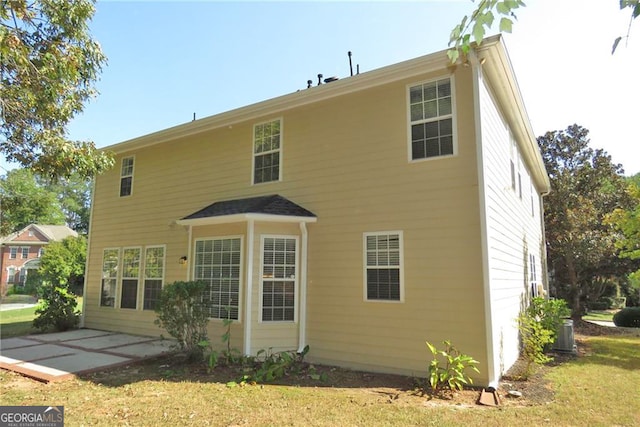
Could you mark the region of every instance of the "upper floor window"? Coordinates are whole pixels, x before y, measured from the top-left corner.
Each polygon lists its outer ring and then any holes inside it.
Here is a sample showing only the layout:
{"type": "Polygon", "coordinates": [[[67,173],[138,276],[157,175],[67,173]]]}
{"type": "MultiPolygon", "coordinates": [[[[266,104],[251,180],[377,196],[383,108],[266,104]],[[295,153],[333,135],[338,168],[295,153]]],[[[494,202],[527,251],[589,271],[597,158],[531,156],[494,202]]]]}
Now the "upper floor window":
{"type": "Polygon", "coordinates": [[[9,258],[12,259],[17,259],[18,247],[10,247],[9,252],[10,250],[9,258]]]}
{"type": "Polygon", "coordinates": [[[132,195],[133,174],[134,170],[134,157],[127,157],[122,159],[121,173],[120,184],[120,197],[132,195]]]}
{"type": "Polygon", "coordinates": [[[23,259],[27,259],[29,254],[29,247],[22,247],[21,250],[21,258],[23,259]]]}
{"type": "Polygon", "coordinates": [[[365,287],[365,300],[399,301],[403,301],[403,285],[402,277],[403,273],[402,250],[402,232],[383,232],[379,233],[364,233],[364,240],[365,287]]]}
{"type": "Polygon", "coordinates": [[[40,247],[42,248],[39,248],[38,255],[38,257],[42,257],[45,251],[44,247],[40,247]]]}
{"type": "Polygon", "coordinates": [[[454,144],[452,90],[452,80],[448,78],[409,87],[409,101],[411,136],[411,159],[416,160],[449,155],[454,155],[454,144]]]}
{"type": "Polygon", "coordinates": [[[268,182],[279,181],[281,178],[281,119],[277,119],[269,122],[258,124],[254,126],[253,155],[253,184],[268,182]]]}

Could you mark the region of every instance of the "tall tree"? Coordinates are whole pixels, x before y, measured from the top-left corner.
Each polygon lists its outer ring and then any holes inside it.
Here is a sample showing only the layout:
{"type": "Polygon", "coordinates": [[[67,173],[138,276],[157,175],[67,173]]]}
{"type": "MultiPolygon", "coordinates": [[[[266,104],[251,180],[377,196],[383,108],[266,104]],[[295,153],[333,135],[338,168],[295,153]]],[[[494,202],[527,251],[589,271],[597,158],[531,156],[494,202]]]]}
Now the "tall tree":
{"type": "Polygon", "coordinates": [[[589,148],[588,130],[577,125],[573,125],[562,131],[548,132],[537,139],[551,183],[551,191],[545,200],[545,221],[548,263],[553,272],[553,282],[560,296],[568,300],[572,308],[572,316],[579,317],[583,311],[583,299],[591,287],[597,287],[599,283],[616,277],[621,278],[629,273],[628,266],[620,265],[615,242],[619,236],[611,225],[604,220],[614,209],[628,205],[622,167],[613,163],[610,156],[602,150],[589,148]]]}
{"type": "Polygon", "coordinates": [[[91,39],[88,24],[94,13],[94,0],[0,0],[0,151],[7,159],[44,176],[55,177],[67,177],[76,172],[86,178],[113,166],[112,156],[97,150],[91,141],[70,141],[67,136],[66,127],[72,118],[83,110],[83,106],[96,92],[94,84],[106,60],[98,43],[91,39]]]}
{"type": "Polygon", "coordinates": [[[87,249],[87,238],[81,235],[76,237],[68,237],[58,242],[53,242],[48,245],[44,253],[40,259],[39,273],[44,280],[53,285],[68,288],[72,290],[81,288],[83,284],[87,249]]]}
{"type": "Polygon", "coordinates": [[[621,250],[621,256],[625,258],[634,259],[640,259],[640,174],[628,179],[628,185],[627,189],[629,196],[632,200],[632,204],[626,208],[619,208],[610,216],[609,220],[622,234],[622,238],[617,242],[618,246],[621,250]]]}
{"type": "Polygon", "coordinates": [[[0,176],[0,237],[20,229],[32,223],[36,223],[56,225],[64,225],[65,217],[56,193],[41,185],[31,171],[27,169],[17,169],[9,172],[4,176],[0,176]]]}
{"type": "Polygon", "coordinates": [[[46,187],[56,194],[61,207],[65,216],[66,224],[75,231],[82,234],[87,234],[89,225],[92,188],[92,181],[81,177],[77,173],[65,178],[60,178],[59,180],[45,183],[46,187]]]}

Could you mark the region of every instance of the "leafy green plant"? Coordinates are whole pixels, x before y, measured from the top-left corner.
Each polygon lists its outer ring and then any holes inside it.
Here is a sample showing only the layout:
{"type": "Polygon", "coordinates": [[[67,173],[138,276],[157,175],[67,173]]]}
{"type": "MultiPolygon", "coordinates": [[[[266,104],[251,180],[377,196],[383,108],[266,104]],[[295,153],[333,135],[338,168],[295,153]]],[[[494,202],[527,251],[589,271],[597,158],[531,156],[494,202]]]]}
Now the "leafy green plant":
{"type": "Polygon", "coordinates": [[[530,306],[519,316],[517,321],[520,334],[522,355],[526,362],[525,370],[521,375],[523,379],[527,379],[533,372],[533,367],[537,364],[543,364],[548,362],[552,359],[545,354],[545,349],[555,341],[558,332],[566,317],[570,315],[571,313],[565,301],[561,299],[546,299],[539,297],[534,297],[531,302],[530,306]]]}
{"type": "Polygon", "coordinates": [[[201,303],[201,296],[206,284],[200,281],[178,281],[165,286],[162,291],[156,310],[157,318],[154,323],[165,330],[178,341],[179,348],[186,352],[190,360],[202,360],[204,347],[199,344],[207,339],[208,314],[201,303]]]}
{"type": "Polygon", "coordinates": [[[57,331],[65,331],[77,327],[80,313],[76,308],[77,304],[76,296],[62,286],[43,286],[40,291],[40,300],[35,312],[37,317],[33,320],[33,326],[38,329],[45,331],[53,328],[57,331]]]}
{"type": "Polygon", "coordinates": [[[623,327],[640,327],[640,307],[627,307],[617,312],[613,317],[613,321],[616,326],[623,327]]]}
{"type": "Polygon", "coordinates": [[[428,376],[429,382],[432,392],[438,394],[447,390],[451,392],[455,390],[462,390],[465,385],[473,384],[472,380],[466,373],[467,368],[479,373],[477,366],[480,363],[470,356],[463,354],[452,345],[450,341],[446,340],[442,342],[445,346],[443,350],[438,350],[434,345],[427,341],[426,343],[433,357],[428,367],[428,376]]]}
{"type": "Polygon", "coordinates": [[[273,381],[291,373],[297,374],[302,370],[303,360],[309,349],[308,344],[301,352],[286,351],[280,352],[273,352],[262,349],[256,355],[257,366],[247,368],[239,381],[240,383],[253,382],[260,383],[273,381]]]}
{"type": "Polygon", "coordinates": [[[221,360],[224,360],[225,364],[228,365],[239,362],[242,358],[240,352],[236,349],[231,347],[231,327],[233,323],[233,319],[223,319],[223,326],[225,330],[221,337],[222,342],[226,348],[222,351],[215,350],[209,340],[201,340],[198,345],[206,355],[205,356],[205,360],[207,364],[207,369],[209,373],[217,366],[221,360]]]}

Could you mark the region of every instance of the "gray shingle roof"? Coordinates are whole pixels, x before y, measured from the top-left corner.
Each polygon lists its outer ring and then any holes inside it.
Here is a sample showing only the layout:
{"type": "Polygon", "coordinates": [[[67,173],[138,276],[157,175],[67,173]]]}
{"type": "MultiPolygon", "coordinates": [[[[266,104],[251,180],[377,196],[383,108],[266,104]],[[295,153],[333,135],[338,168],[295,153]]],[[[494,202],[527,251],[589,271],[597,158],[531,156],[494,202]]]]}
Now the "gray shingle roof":
{"type": "Polygon", "coordinates": [[[262,214],[286,216],[299,217],[317,217],[312,212],[279,195],[268,195],[242,199],[238,199],[216,202],[182,219],[184,220],[224,216],[240,214],[262,214]]]}

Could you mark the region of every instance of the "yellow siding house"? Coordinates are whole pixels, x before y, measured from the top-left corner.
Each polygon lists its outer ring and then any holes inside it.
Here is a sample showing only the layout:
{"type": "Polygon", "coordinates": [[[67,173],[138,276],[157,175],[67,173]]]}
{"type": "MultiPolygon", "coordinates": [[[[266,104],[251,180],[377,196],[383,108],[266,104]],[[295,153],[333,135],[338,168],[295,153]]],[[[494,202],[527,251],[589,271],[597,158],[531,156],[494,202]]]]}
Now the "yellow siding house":
{"type": "Polygon", "coordinates": [[[447,340],[481,362],[477,385],[495,384],[518,357],[517,316],[529,296],[545,290],[542,196],[549,190],[549,183],[504,44],[498,36],[487,39],[463,64],[451,66],[443,51],[314,87],[106,147],[116,155],[116,168],[96,178],[92,212],[83,320],[85,327],[157,336],[164,332],[154,325],[154,305],[163,286],[178,280],[204,280],[208,287],[202,299],[210,314],[209,334],[214,343],[222,333],[222,318],[233,318],[232,345],[249,355],[261,349],[298,350],[310,345],[310,361],[380,372],[424,375],[430,356],[424,343],[447,340]]]}

